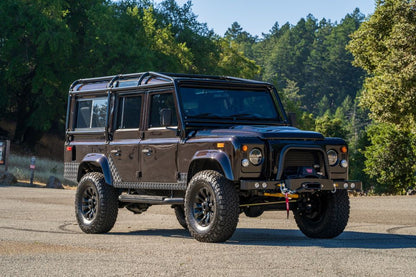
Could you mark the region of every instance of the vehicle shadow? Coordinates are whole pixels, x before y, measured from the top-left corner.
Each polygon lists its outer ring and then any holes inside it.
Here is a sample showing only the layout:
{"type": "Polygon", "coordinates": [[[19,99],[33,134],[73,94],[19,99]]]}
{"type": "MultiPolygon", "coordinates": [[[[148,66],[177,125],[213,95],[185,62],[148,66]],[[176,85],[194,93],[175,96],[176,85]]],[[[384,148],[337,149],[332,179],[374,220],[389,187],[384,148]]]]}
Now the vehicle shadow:
{"type": "MultiPolygon", "coordinates": [[[[312,239],[305,236],[298,230],[291,229],[287,230],[254,228],[237,228],[233,236],[223,244],[238,245],[263,246],[305,247],[340,248],[380,249],[389,249],[412,248],[416,248],[416,236],[412,235],[406,235],[383,233],[360,232],[352,231],[345,231],[339,236],[333,239],[312,239]]],[[[109,235],[131,235],[180,238],[183,239],[192,239],[188,231],[183,229],[149,229],[147,230],[137,230],[126,233],[122,232],[113,232],[107,234],[109,235]]]]}
{"type": "Polygon", "coordinates": [[[383,233],[360,232],[354,231],[345,231],[339,236],[332,239],[312,239],[305,236],[298,230],[261,229],[247,228],[239,228],[230,240],[226,242],[227,244],[273,246],[311,247],[334,248],[349,248],[372,249],[387,249],[410,248],[416,248],[416,236],[412,235],[406,235],[383,233]]]}

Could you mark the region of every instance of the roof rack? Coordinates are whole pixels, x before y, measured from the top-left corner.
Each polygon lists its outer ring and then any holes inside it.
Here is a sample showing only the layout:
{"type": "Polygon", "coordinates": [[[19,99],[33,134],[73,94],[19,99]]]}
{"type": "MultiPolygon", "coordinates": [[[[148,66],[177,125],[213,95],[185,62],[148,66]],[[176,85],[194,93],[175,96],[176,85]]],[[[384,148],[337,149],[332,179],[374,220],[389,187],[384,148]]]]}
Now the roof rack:
{"type": "Polygon", "coordinates": [[[140,86],[149,84],[152,79],[158,79],[158,81],[164,81],[167,83],[175,83],[175,81],[191,79],[208,80],[234,81],[255,84],[266,84],[264,82],[228,76],[202,75],[179,73],[162,73],[149,71],[149,72],[134,73],[100,77],[81,79],[77,80],[70,85],[70,92],[85,91],[101,91],[116,88],[120,81],[127,80],[136,82],[134,86],[138,87],[140,86]]]}

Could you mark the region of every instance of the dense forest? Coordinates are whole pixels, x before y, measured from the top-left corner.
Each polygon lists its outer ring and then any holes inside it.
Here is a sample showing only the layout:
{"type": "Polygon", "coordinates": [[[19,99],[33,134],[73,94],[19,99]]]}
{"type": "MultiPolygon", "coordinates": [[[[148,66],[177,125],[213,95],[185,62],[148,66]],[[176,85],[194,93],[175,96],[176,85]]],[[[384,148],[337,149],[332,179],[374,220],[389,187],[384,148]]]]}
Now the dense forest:
{"type": "Polygon", "coordinates": [[[367,18],[357,9],[348,14],[339,22],[316,18],[310,14],[298,21],[296,25],[276,23],[260,37],[251,35],[235,21],[223,35],[216,34],[192,12],[192,1],[180,6],[173,0],[166,0],[157,5],[148,0],[113,1],[99,0],[1,0],[0,6],[0,121],[15,122],[15,133],[7,133],[0,128],[1,135],[9,137],[15,144],[34,145],[45,132],[63,134],[68,87],[72,81],[79,78],[148,71],[227,75],[263,80],[275,84],[288,112],[297,113],[297,127],[321,132],[326,135],[347,138],[350,147],[351,179],[362,179],[366,189],[374,188],[376,192],[399,193],[416,184],[416,108],[416,37],[416,3],[411,0],[377,0],[375,13],[367,18]]]}

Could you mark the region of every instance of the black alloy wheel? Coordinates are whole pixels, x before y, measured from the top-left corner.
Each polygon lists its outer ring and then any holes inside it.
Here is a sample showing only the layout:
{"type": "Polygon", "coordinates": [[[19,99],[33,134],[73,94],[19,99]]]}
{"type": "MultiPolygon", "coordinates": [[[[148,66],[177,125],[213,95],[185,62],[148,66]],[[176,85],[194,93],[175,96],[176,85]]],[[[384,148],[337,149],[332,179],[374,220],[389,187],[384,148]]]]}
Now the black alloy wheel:
{"type": "Polygon", "coordinates": [[[95,186],[89,186],[83,191],[81,206],[82,204],[81,211],[82,215],[87,221],[91,221],[96,217],[98,205],[97,206],[98,198],[98,194],[95,186]]]}
{"type": "Polygon", "coordinates": [[[192,213],[198,225],[204,228],[209,226],[214,219],[215,215],[215,197],[210,187],[201,187],[196,194],[193,205],[193,209],[192,213]]]}
{"type": "Polygon", "coordinates": [[[205,170],[194,175],[190,182],[185,195],[185,217],[189,231],[194,238],[202,242],[224,242],[232,236],[237,226],[239,214],[239,197],[233,184],[217,171],[209,170],[205,170]]]}
{"type": "Polygon", "coordinates": [[[94,172],[84,175],[78,185],[75,198],[75,212],[78,223],[81,230],[86,233],[105,233],[111,230],[115,223],[118,212],[118,193],[115,188],[106,184],[103,174],[98,172],[94,172]]]}

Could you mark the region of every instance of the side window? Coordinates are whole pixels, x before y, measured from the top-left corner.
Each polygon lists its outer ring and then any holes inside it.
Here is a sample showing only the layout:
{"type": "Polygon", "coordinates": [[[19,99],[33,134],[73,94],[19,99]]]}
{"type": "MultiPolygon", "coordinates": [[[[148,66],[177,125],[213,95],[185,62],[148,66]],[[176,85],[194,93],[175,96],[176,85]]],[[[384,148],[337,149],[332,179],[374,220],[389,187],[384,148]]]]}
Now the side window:
{"type": "Polygon", "coordinates": [[[122,129],[139,128],[140,122],[141,110],[142,96],[133,96],[131,97],[120,97],[118,107],[117,120],[117,124],[116,129],[122,129]]]}
{"type": "Polygon", "coordinates": [[[107,98],[96,98],[94,99],[81,99],[77,101],[77,115],[76,128],[104,128],[106,119],[107,109],[107,98]]]}
{"type": "Polygon", "coordinates": [[[177,118],[173,96],[174,95],[166,93],[168,94],[156,94],[151,96],[150,120],[149,127],[162,127],[161,120],[162,111],[168,111],[170,110],[172,114],[172,126],[176,126],[177,124],[177,118]]]}

